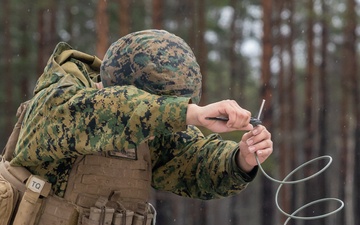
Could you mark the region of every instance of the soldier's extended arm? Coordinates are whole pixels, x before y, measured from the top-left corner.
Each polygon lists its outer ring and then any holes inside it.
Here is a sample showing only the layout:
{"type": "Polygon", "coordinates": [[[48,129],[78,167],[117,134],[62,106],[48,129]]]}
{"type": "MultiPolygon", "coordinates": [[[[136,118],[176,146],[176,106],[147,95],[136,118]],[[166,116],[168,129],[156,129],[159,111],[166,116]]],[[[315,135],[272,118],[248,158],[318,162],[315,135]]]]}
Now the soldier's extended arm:
{"type": "Polygon", "coordinates": [[[235,156],[238,151],[238,143],[231,141],[223,141],[219,135],[213,135],[206,137],[195,127],[189,126],[186,132],[179,132],[172,135],[167,135],[157,139],[150,141],[150,148],[153,152],[152,156],[153,168],[153,177],[152,184],[155,188],[169,191],[182,196],[204,199],[211,199],[224,197],[238,193],[245,188],[248,182],[252,181],[256,174],[256,168],[248,174],[238,168],[235,162],[235,156]]]}
{"type": "Polygon", "coordinates": [[[83,154],[90,154],[97,151],[119,150],[133,147],[150,137],[160,134],[175,132],[186,129],[185,116],[189,98],[163,97],[149,94],[132,86],[105,88],[100,90],[93,88],[85,88],[78,91],[73,87],[55,89],[50,93],[43,94],[39,93],[30,105],[29,114],[24,123],[20,141],[17,149],[20,151],[12,162],[16,165],[16,158],[21,160],[23,165],[32,166],[42,162],[77,156],[83,154]],[[26,152],[21,150],[26,148],[26,152]]]}

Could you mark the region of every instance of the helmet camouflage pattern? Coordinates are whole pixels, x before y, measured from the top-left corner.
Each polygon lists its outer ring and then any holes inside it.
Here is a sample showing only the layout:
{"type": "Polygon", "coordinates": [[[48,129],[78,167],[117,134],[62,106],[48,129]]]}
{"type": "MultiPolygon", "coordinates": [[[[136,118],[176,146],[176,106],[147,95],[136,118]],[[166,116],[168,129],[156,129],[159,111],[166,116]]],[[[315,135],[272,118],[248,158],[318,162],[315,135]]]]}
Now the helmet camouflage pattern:
{"type": "Polygon", "coordinates": [[[100,74],[104,87],[116,85],[133,85],[152,94],[163,95],[172,95],[186,97],[190,97],[193,103],[199,103],[201,95],[201,84],[202,76],[200,72],[200,68],[191,49],[184,40],[175,35],[163,30],[146,30],[132,33],[121,38],[110,46],[104,57],[100,70],[100,74]]]}

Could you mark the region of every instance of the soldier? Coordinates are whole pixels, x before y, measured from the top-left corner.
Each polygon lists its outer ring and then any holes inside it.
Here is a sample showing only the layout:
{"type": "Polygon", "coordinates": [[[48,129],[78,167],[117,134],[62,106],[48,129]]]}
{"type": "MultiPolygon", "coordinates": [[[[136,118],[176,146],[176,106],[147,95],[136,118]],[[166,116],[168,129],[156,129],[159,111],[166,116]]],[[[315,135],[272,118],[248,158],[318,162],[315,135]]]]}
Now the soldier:
{"type": "Polygon", "coordinates": [[[254,154],[256,152],[261,163],[269,157],[273,150],[271,136],[264,126],[253,127],[249,122],[252,113],[240,107],[234,100],[226,100],[203,106],[197,106],[201,93],[201,75],[199,66],[190,48],[181,38],[162,30],[145,30],[124,36],[111,45],[102,62],[96,57],[75,50],[65,43],[59,43],[50,58],[44,72],[37,82],[33,97],[22,112],[23,119],[14,153],[10,158],[10,167],[24,167],[33,174],[28,179],[27,187],[14,220],[25,224],[150,224],[154,219],[155,209],[148,203],[150,187],[160,190],[169,191],[181,196],[203,199],[221,198],[239,193],[253,180],[257,172],[257,166],[254,154]],[[248,131],[241,138],[239,143],[222,139],[216,134],[205,137],[197,127],[204,127],[218,133],[239,130],[248,131]],[[39,189],[33,205],[24,206],[30,201],[24,198],[39,189]],[[225,116],[230,119],[226,122],[205,119],[218,116],[225,116]],[[46,184],[52,185],[47,194],[41,195],[46,184]]]}

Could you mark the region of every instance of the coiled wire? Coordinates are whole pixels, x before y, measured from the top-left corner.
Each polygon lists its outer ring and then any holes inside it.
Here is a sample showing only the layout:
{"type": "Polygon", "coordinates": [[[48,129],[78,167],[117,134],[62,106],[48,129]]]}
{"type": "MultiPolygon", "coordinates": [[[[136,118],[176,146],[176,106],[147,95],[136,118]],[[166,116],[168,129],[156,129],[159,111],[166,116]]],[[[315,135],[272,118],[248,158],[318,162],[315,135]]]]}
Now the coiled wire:
{"type": "Polygon", "coordinates": [[[292,219],[303,220],[313,220],[323,218],[334,214],[341,210],[344,206],[344,202],[342,200],[335,198],[324,198],[313,201],[302,206],[292,213],[290,214],[286,212],[280,207],[279,202],[279,193],[282,185],[287,184],[294,184],[306,181],[317,176],[328,168],[332,162],[332,157],[327,155],[318,157],[308,161],[299,166],[292,171],[282,180],[277,180],[271,177],[265,172],[260,163],[257,155],[255,152],[255,157],[258,165],[260,169],[265,176],[272,181],[280,184],[276,191],[275,200],[276,206],[281,213],[288,217],[284,224],[285,225],[292,219]],[[328,202],[330,201],[334,201],[340,204],[338,208],[328,213],[323,214],[315,216],[296,216],[297,213],[310,206],[322,202],[328,202]],[[294,173],[303,168],[307,165],[312,163],[316,161],[322,160],[323,159],[328,159],[328,163],[319,171],[309,176],[302,179],[291,181],[287,181],[289,177],[291,177],[294,173]]]}

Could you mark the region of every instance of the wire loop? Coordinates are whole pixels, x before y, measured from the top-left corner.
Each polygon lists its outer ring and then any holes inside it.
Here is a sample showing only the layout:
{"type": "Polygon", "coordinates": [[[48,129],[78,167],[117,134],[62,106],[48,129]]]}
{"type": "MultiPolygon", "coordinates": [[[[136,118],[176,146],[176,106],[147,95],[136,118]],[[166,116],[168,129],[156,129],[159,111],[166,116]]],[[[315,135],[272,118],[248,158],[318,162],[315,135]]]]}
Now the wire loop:
{"type": "Polygon", "coordinates": [[[317,176],[328,168],[332,162],[332,156],[321,156],[308,161],[297,167],[292,171],[282,180],[277,180],[269,176],[264,170],[259,161],[257,154],[255,152],[255,157],[258,165],[260,169],[265,176],[272,181],[280,184],[276,191],[275,200],[276,206],[281,213],[288,217],[284,224],[286,225],[290,219],[306,220],[313,220],[323,218],[334,214],[341,210],[344,206],[344,202],[342,200],[335,198],[324,198],[313,201],[302,206],[292,213],[291,214],[287,213],[280,207],[279,202],[279,193],[282,185],[287,184],[294,184],[306,181],[317,176]],[[339,207],[331,212],[315,216],[295,216],[297,213],[310,206],[322,202],[328,202],[333,201],[340,203],[339,207]],[[291,181],[287,181],[294,173],[303,168],[307,165],[312,163],[327,158],[329,162],[319,171],[309,176],[302,179],[291,181]]]}

